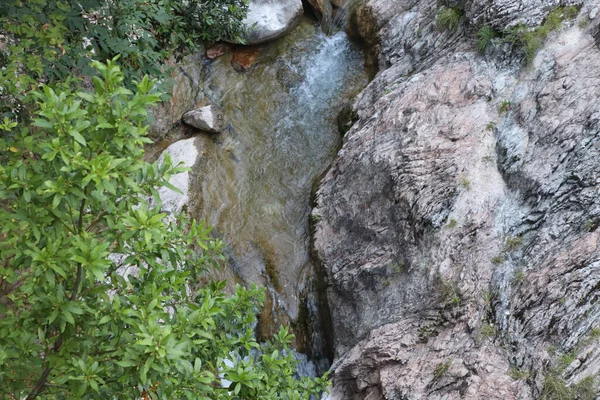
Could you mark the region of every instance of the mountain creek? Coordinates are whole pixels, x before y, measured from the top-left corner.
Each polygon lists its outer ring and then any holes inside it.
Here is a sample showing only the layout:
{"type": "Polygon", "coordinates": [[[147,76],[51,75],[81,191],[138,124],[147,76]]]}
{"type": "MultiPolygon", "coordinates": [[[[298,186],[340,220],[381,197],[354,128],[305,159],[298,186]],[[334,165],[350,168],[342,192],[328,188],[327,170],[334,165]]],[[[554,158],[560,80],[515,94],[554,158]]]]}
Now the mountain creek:
{"type": "MultiPolygon", "coordinates": [[[[361,50],[349,41],[344,31],[325,36],[315,20],[305,17],[289,34],[273,42],[227,53],[213,60],[197,55],[178,71],[178,84],[186,94],[174,100],[189,108],[206,104],[217,104],[222,111],[223,131],[217,135],[201,134],[172,143],[166,149],[174,162],[183,162],[192,168],[191,173],[178,176],[175,185],[184,191],[184,196],[163,191],[165,204],[177,203],[174,209],[185,207],[196,217],[214,226],[214,234],[226,243],[226,266],[219,276],[231,282],[255,283],[267,289],[267,301],[257,328],[258,338],[267,339],[283,324],[291,324],[297,337],[297,349],[323,365],[323,373],[329,365],[331,353],[325,340],[322,325],[330,316],[321,314],[317,275],[311,253],[310,213],[311,200],[318,182],[332,162],[341,145],[342,136],[338,126],[338,114],[368,82],[361,50]],[[239,51],[250,55],[253,65],[243,72],[233,66],[239,51]]],[[[190,129],[182,125],[170,133],[176,138],[184,137],[190,129]]],[[[158,144],[159,148],[174,141],[168,137],[158,144]]]]}

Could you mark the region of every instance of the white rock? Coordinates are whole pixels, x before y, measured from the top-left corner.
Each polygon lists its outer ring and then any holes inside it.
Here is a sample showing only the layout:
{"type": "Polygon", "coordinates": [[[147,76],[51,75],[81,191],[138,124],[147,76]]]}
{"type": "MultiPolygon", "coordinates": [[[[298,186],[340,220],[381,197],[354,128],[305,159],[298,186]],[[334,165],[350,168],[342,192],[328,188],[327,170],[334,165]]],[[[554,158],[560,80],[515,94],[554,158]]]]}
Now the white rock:
{"type": "Polygon", "coordinates": [[[593,20],[594,19],[595,19],[598,13],[598,7],[594,7],[590,12],[589,14],[589,18],[593,20]]]}
{"type": "Polygon", "coordinates": [[[282,36],[293,28],[298,24],[303,13],[303,8],[301,0],[251,0],[249,6],[248,13],[244,23],[248,28],[250,32],[245,36],[246,44],[256,44],[265,42],[282,36]]]}
{"type": "MultiPolygon", "coordinates": [[[[172,213],[180,213],[189,200],[189,195],[188,197],[190,179],[189,172],[184,172],[171,176],[169,183],[182,191],[182,193],[178,193],[168,188],[163,187],[158,190],[163,206],[163,210],[172,213]]],[[[177,165],[182,162],[185,167],[192,167],[195,163],[199,153],[194,143],[196,138],[187,139],[179,141],[169,146],[160,156],[159,161],[163,161],[165,153],[169,154],[173,165],[177,165]]]]}
{"type": "Polygon", "coordinates": [[[185,113],[182,118],[185,123],[198,129],[211,133],[219,133],[224,125],[224,119],[222,111],[217,107],[213,105],[208,105],[185,113]]]}

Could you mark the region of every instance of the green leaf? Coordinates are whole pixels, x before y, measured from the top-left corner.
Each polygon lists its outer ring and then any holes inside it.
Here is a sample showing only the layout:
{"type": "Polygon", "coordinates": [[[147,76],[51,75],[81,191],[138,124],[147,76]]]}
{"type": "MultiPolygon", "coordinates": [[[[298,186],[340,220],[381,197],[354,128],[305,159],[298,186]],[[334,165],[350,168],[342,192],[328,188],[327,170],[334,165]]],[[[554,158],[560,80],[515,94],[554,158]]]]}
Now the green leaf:
{"type": "Polygon", "coordinates": [[[42,128],[51,129],[55,126],[53,124],[48,121],[44,119],[43,119],[35,118],[37,119],[33,119],[33,125],[42,128]]]}
{"type": "Polygon", "coordinates": [[[143,385],[147,382],[147,374],[148,372],[152,366],[154,361],[154,357],[150,356],[145,362],[140,371],[140,379],[143,385]]]}
{"type": "Polygon", "coordinates": [[[74,138],[77,142],[84,146],[86,146],[87,143],[83,136],[77,131],[72,129],[68,131],[68,134],[74,138]]]}

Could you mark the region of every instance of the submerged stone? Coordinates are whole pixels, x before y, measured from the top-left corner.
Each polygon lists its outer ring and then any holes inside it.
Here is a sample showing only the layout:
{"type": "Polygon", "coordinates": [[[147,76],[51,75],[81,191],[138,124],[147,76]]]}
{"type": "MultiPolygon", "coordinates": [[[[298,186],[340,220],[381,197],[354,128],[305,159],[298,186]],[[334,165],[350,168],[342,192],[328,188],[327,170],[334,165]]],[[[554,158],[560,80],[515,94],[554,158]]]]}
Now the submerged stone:
{"type": "Polygon", "coordinates": [[[234,51],[232,59],[232,65],[237,71],[242,72],[247,70],[255,64],[260,53],[262,49],[255,47],[240,47],[234,51]]]}

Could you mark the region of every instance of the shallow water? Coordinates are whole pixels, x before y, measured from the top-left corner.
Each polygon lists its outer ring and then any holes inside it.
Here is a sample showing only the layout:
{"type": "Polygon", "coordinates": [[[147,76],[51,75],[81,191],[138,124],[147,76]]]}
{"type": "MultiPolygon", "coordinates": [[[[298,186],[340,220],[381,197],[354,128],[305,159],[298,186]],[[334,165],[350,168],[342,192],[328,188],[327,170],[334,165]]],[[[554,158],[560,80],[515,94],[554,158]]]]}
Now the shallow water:
{"type": "Polygon", "coordinates": [[[345,103],[368,83],[361,52],[349,42],[344,32],[329,37],[321,33],[316,23],[307,19],[287,36],[271,44],[259,47],[257,63],[246,72],[237,72],[231,65],[231,54],[220,57],[204,67],[203,96],[223,108],[228,127],[225,132],[208,141],[193,174],[190,194],[191,206],[196,214],[214,226],[217,234],[228,244],[227,253],[229,262],[239,277],[245,282],[255,282],[267,287],[271,297],[267,312],[270,323],[263,319],[260,323],[269,325],[265,331],[274,331],[278,323],[297,320],[301,306],[299,297],[311,272],[309,221],[311,191],[315,182],[328,168],[341,144],[336,118],[345,103]]]}

